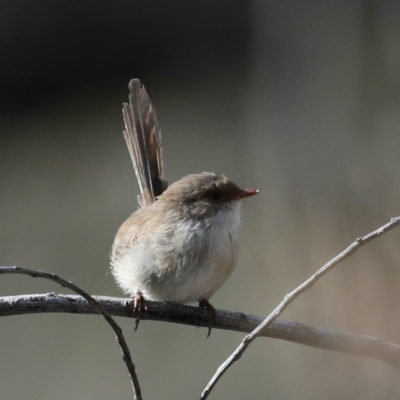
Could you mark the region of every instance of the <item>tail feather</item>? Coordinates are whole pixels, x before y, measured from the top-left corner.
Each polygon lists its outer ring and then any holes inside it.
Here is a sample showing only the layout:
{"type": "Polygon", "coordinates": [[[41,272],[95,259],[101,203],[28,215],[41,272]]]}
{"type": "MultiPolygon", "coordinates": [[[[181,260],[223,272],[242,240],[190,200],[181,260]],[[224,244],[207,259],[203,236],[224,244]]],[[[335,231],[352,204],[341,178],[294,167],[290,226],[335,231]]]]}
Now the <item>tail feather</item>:
{"type": "Polygon", "coordinates": [[[142,195],[138,197],[140,206],[144,207],[154,202],[156,197],[160,195],[167,187],[168,185],[163,173],[163,163],[161,143],[161,131],[156,117],[156,113],[144,88],[138,79],[134,79],[129,82],[130,97],[130,104],[123,104],[123,114],[125,125],[124,135],[133,164],[140,189],[142,195]]]}

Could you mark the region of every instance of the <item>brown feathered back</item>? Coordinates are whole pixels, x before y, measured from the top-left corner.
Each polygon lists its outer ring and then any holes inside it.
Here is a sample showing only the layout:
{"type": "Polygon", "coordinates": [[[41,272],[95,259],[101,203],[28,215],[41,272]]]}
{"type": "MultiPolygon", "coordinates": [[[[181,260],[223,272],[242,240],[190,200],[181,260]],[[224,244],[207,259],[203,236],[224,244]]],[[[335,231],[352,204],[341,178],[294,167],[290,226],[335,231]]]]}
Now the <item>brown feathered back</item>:
{"type": "Polygon", "coordinates": [[[141,207],[147,206],[153,203],[156,197],[160,195],[166,189],[168,185],[163,173],[163,163],[161,143],[161,131],[156,117],[156,113],[152,105],[144,87],[138,79],[134,79],[129,82],[130,97],[130,104],[123,103],[123,114],[125,125],[124,135],[133,164],[142,196],[138,196],[138,200],[141,207]]]}

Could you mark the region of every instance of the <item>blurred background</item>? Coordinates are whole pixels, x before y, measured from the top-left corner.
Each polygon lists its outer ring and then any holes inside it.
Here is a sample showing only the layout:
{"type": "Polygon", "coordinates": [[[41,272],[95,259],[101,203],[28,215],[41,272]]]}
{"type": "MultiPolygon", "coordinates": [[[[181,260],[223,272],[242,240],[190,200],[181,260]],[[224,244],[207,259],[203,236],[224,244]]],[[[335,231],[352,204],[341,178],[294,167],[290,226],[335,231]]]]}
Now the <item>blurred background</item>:
{"type": "MultiPolygon", "coordinates": [[[[123,296],[107,272],[109,250],[119,225],[137,206],[138,187],[123,137],[122,102],[128,101],[128,81],[136,76],[143,81],[157,111],[162,126],[166,177],[172,182],[189,173],[205,171],[223,172],[241,186],[260,188],[261,195],[244,202],[241,252],[236,272],[212,299],[214,307],[266,316],[286,294],[353,241],[399,215],[400,171],[400,3],[396,1],[248,1],[234,0],[170,1],[2,1],[0,5],[0,249],[0,264],[47,270],[74,282],[93,295],[123,296]]],[[[0,320],[0,396],[4,399],[126,399],[132,397],[130,382],[112,331],[99,316],[43,315],[5,317],[0,320]]],[[[399,371],[377,361],[315,349],[272,339],[258,339],[222,379],[209,399],[271,398],[278,399],[395,399],[400,391],[399,371]]],[[[290,307],[283,318],[320,327],[357,332],[400,343],[400,244],[399,228],[368,245],[328,275],[290,307]]],[[[205,329],[145,321],[134,334],[132,320],[119,319],[132,351],[145,399],[196,399],[217,368],[245,335],[214,330],[208,340],[205,329]]],[[[53,283],[22,276],[0,276],[0,295],[67,291],[53,283]]]]}

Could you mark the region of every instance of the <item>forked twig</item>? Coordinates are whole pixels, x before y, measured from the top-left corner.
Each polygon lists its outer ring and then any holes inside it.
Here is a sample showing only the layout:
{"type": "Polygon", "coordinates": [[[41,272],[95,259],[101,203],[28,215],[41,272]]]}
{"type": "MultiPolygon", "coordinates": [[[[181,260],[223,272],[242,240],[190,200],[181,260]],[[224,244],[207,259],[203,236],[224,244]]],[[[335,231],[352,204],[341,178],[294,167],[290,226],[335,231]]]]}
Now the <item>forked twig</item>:
{"type": "Polygon", "coordinates": [[[366,235],[355,240],[349,247],[322,267],[313,275],[294,290],[286,295],[283,300],[264,320],[261,324],[242,340],[241,344],[236,349],[218,369],[202,393],[200,400],[205,400],[209,395],[216,384],[222,376],[230,367],[234,362],[239,360],[249,345],[256,339],[260,332],[272,323],[293,301],[305,291],[310,288],[324,275],[336,266],[348,258],[365,244],[387,232],[399,225],[400,225],[400,217],[395,217],[388,223],[374,231],[366,235]]]}
{"type": "Polygon", "coordinates": [[[121,349],[124,361],[127,367],[133,387],[134,397],[137,400],[142,400],[141,390],[135,369],[128,346],[126,342],[121,329],[105,308],[97,301],[85,291],[81,289],[73,283],[65,280],[55,274],[41,271],[28,269],[17,267],[0,267],[0,273],[17,274],[21,274],[28,275],[34,278],[40,277],[51,280],[71,290],[80,295],[87,300],[87,302],[101,314],[115,332],[117,339],[117,341],[121,349]]]}

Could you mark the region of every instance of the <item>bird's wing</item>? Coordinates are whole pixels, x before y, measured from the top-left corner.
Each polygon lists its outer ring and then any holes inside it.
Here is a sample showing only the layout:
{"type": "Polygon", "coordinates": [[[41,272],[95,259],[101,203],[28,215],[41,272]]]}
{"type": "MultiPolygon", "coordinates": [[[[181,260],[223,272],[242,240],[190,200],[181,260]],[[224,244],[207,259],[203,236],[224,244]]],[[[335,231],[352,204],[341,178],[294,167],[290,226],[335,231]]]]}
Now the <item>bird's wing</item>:
{"type": "Polygon", "coordinates": [[[123,103],[123,114],[125,125],[124,135],[133,164],[142,196],[138,196],[138,200],[141,207],[147,206],[153,203],[156,197],[160,195],[166,189],[168,185],[163,173],[163,163],[161,143],[161,131],[156,117],[156,113],[151,103],[148,95],[144,87],[138,79],[132,79],[129,84],[130,95],[129,96],[130,104],[123,103]]]}

